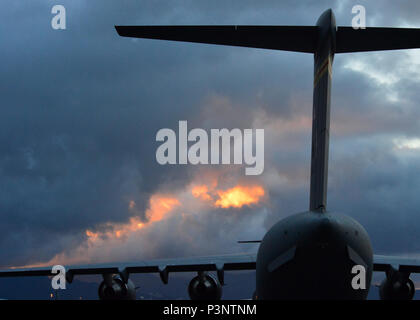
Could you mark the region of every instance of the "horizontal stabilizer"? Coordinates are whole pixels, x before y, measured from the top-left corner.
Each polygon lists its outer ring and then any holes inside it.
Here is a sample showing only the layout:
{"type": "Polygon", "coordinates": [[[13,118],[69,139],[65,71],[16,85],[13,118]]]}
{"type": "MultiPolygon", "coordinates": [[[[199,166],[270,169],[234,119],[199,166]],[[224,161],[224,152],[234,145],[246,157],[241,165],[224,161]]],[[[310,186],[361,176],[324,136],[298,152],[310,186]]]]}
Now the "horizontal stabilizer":
{"type": "Polygon", "coordinates": [[[365,29],[354,29],[351,27],[338,27],[336,37],[336,53],[360,52],[367,51],[395,50],[400,49],[407,49],[420,48],[420,29],[410,28],[395,28],[373,27],[369,27],[365,29]]]}
{"type": "Polygon", "coordinates": [[[120,36],[129,37],[168,40],[201,43],[248,47],[301,52],[314,53],[318,34],[317,27],[313,26],[116,26],[116,30],[120,36]]]}

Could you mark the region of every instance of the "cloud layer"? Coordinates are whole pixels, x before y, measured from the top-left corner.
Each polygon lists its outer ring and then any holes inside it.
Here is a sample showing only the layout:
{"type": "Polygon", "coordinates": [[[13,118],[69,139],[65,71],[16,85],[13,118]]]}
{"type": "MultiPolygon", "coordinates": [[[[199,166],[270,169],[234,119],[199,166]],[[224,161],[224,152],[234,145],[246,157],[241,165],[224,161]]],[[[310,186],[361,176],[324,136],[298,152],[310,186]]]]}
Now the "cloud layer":
{"type": "MultiPolygon", "coordinates": [[[[0,124],[0,257],[3,266],[36,264],[60,258],[70,261],[110,261],[235,252],[256,248],[237,246],[236,240],[261,238],[269,227],[279,219],[308,208],[313,57],[309,55],[251,49],[119,38],[113,28],[114,24],[259,24],[312,25],[325,9],[333,7],[339,25],[350,25],[352,17],[351,9],[354,4],[366,5],[368,26],[415,26],[420,15],[417,1],[397,5],[391,0],[380,5],[365,1],[258,1],[211,1],[61,1],[67,10],[67,31],[54,31],[50,25],[52,1],[25,0],[1,5],[2,71],[2,104],[0,124]],[[212,128],[265,128],[265,169],[262,176],[244,177],[243,168],[232,166],[162,166],[155,163],[156,133],[161,128],[177,128],[179,120],[188,120],[189,127],[212,128]],[[192,194],[193,185],[206,185],[211,190],[211,178],[217,179],[217,190],[224,192],[238,186],[260,186],[264,191],[264,199],[237,208],[216,206],[192,194]],[[169,196],[169,210],[154,222],[151,213],[160,209],[154,200],[169,196]],[[119,237],[114,236],[117,230],[124,231],[119,237]]],[[[335,57],[332,99],[332,130],[330,155],[329,208],[349,214],[361,222],[369,232],[376,252],[383,253],[415,253],[420,251],[418,196],[420,189],[419,169],[420,147],[419,107],[420,55],[419,50],[340,55],[335,57]]],[[[207,194],[217,200],[220,195],[214,190],[207,194]]]]}

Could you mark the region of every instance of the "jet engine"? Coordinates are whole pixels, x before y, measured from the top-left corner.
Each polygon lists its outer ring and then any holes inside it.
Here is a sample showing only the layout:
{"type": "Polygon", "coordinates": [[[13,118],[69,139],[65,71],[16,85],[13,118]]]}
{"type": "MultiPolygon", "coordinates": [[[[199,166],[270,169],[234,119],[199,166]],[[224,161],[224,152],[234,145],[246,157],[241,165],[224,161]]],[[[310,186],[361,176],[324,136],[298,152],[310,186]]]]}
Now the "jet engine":
{"type": "Polygon", "coordinates": [[[222,287],[219,281],[211,275],[204,273],[200,273],[190,281],[188,288],[188,292],[191,300],[220,300],[222,295],[222,287]]]}
{"type": "Polygon", "coordinates": [[[392,276],[388,276],[384,279],[379,288],[379,292],[381,300],[412,300],[415,293],[415,286],[412,280],[407,275],[400,272],[395,272],[392,276]]]}
{"type": "Polygon", "coordinates": [[[129,279],[126,284],[119,276],[115,275],[107,278],[104,275],[104,281],[102,281],[99,287],[98,291],[99,299],[102,300],[136,300],[136,291],[133,282],[129,279]]]}

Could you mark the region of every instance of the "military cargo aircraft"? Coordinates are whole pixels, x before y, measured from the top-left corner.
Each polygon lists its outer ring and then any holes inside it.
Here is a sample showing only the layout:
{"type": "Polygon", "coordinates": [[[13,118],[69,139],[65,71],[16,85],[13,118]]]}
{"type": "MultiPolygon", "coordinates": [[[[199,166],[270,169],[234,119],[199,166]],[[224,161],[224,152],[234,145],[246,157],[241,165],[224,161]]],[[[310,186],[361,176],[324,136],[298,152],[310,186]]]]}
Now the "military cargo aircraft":
{"type": "MultiPolygon", "coordinates": [[[[380,299],[412,299],[416,290],[409,274],[420,272],[420,259],[373,255],[369,236],[363,227],[351,217],[327,210],[327,189],[330,122],[330,103],[332,76],[332,67],[335,54],[384,50],[420,48],[420,29],[400,28],[383,28],[369,27],[357,30],[350,27],[337,27],[333,12],[330,8],[321,15],[315,26],[115,26],[119,36],[237,46],[308,53],[314,55],[313,111],[311,167],[309,211],[289,216],[275,224],[262,239],[257,254],[243,254],[147,261],[127,263],[74,266],[66,267],[66,279],[71,282],[75,275],[103,274],[103,281],[99,287],[99,299],[135,299],[135,287],[128,277],[134,273],[159,273],[162,281],[168,284],[168,275],[173,272],[197,272],[197,276],[192,279],[188,288],[191,300],[221,299],[225,270],[256,270],[256,291],[253,298],[262,299],[366,299],[373,271],[383,271],[386,276],[380,287],[380,299]],[[352,284],[354,266],[361,266],[365,273],[366,283],[365,288],[355,288],[352,284]],[[216,272],[217,278],[207,272],[216,272]]],[[[0,277],[53,275],[50,267],[37,268],[0,270],[0,277]]]]}

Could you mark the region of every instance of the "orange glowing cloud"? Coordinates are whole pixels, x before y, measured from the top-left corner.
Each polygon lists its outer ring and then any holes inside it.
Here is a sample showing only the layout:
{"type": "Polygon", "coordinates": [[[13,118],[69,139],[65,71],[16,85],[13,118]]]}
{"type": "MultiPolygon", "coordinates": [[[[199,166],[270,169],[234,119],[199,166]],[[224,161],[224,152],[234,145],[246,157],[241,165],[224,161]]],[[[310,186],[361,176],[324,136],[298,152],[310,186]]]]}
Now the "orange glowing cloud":
{"type": "Polygon", "coordinates": [[[180,205],[180,203],[178,199],[174,197],[157,195],[153,195],[150,199],[149,208],[146,212],[146,216],[149,222],[154,222],[162,220],[165,216],[165,215],[176,207],[180,205]]]}
{"type": "Polygon", "coordinates": [[[244,206],[252,206],[261,203],[265,196],[266,192],[263,186],[259,185],[238,184],[231,188],[223,188],[219,187],[217,178],[212,177],[208,178],[201,176],[199,180],[172,194],[167,194],[157,193],[150,196],[148,205],[143,218],[137,208],[137,204],[132,200],[128,201],[127,207],[133,215],[127,223],[116,223],[110,222],[99,225],[97,231],[89,229],[85,230],[86,242],[70,252],[62,252],[53,257],[50,261],[31,265],[25,267],[38,267],[56,264],[71,265],[69,264],[91,263],[91,259],[95,259],[95,255],[104,256],[107,258],[102,261],[108,261],[110,250],[115,250],[126,243],[130,243],[130,239],[137,239],[132,237],[147,236],[148,231],[156,224],[163,220],[168,219],[175,209],[180,208],[188,210],[180,215],[182,219],[189,214],[189,210],[195,211],[194,208],[202,208],[203,205],[225,209],[230,208],[240,208],[244,206]]]}
{"type": "Polygon", "coordinates": [[[243,206],[248,206],[259,203],[264,196],[265,192],[264,188],[260,186],[241,186],[239,185],[229,189],[225,190],[217,190],[215,185],[209,188],[208,186],[204,185],[199,185],[197,186],[193,186],[191,190],[192,195],[196,198],[207,201],[213,201],[213,205],[217,207],[224,208],[228,208],[232,207],[239,208],[243,206]]]}
{"type": "MultiPolygon", "coordinates": [[[[177,198],[157,194],[152,196],[149,201],[149,209],[146,210],[146,215],[147,221],[143,221],[138,217],[131,217],[128,223],[120,224],[107,223],[105,226],[108,230],[103,232],[94,232],[87,229],[85,233],[91,243],[98,241],[103,238],[122,238],[143,228],[154,222],[162,220],[165,216],[167,214],[176,207],[181,204],[177,198]]],[[[133,209],[135,205],[135,201],[129,201],[129,209],[133,209]]]]}
{"type": "Polygon", "coordinates": [[[229,189],[225,191],[220,191],[222,190],[217,191],[219,198],[215,203],[215,206],[223,208],[231,208],[229,207],[239,208],[243,206],[249,206],[253,204],[257,204],[262,198],[265,194],[264,189],[260,186],[242,187],[244,186],[236,186],[236,187],[229,189]]]}
{"type": "Polygon", "coordinates": [[[144,227],[145,223],[144,223],[137,217],[131,217],[128,223],[122,224],[113,224],[109,223],[105,226],[112,230],[103,232],[94,232],[90,230],[86,230],[85,234],[88,238],[89,241],[94,242],[101,238],[120,238],[138,230],[144,227]]]}
{"type": "Polygon", "coordinates": [[[191,191],[193,196],[197,198],[199,198],[203,200],[212,200],[212,196],[209,193],[209,188],[205,185],[201,185],[197,186],[194,186],[191,191]]]}

